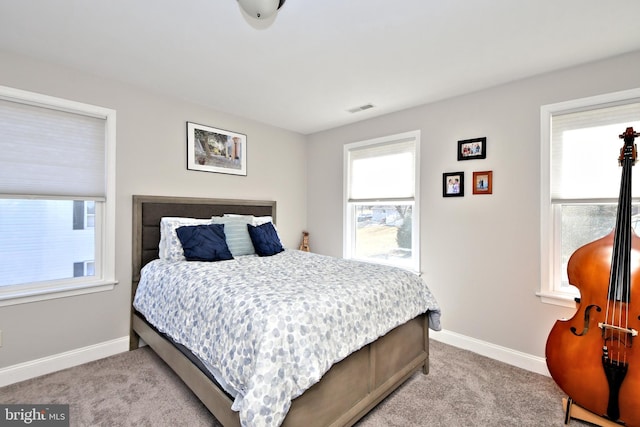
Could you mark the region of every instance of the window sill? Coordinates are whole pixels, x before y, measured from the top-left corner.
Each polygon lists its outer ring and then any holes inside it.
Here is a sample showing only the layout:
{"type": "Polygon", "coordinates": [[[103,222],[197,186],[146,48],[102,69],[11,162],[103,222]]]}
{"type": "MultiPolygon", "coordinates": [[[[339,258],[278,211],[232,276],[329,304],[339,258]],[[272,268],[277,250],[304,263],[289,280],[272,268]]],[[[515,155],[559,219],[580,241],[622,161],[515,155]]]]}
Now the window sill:
{"type": "Polygon", "coordinates": [[[118,281],[114,280],[105,280],[102,281],[78,284],[59,284],[42,287],[28,288],[5,290],[0,289],[0,307],[41,301],[53,299],[69,297],[98,292],[108,291],[113,290],[118,281]]]}
{"type": "Polygon", "coordinates": [[[544,303],[566,307],[571,308],[576,308],[575,297],[571,295],[554,293],[544,292],[536,292],[536,296],[540,297],[541,302],[544,303]]]}

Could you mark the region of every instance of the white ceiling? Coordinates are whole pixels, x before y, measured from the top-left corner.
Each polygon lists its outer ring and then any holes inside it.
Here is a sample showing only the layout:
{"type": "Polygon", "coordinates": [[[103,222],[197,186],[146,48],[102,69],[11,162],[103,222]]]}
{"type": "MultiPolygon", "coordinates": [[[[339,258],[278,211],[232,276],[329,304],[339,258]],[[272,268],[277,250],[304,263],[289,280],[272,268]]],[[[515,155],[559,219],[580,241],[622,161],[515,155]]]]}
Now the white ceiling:
{"type": "Polygon", "coordinates": [[[187,100],[226,112],[306,134],[527,77],[640,49],[640,0],[288,0],[272,22],[256,21],[243,14],[235,0],[0,0],[0,49],[35,57],[187,100]],[[353,114],[346,111],[365,104],[373,104],[375,108],[353,114]]]}

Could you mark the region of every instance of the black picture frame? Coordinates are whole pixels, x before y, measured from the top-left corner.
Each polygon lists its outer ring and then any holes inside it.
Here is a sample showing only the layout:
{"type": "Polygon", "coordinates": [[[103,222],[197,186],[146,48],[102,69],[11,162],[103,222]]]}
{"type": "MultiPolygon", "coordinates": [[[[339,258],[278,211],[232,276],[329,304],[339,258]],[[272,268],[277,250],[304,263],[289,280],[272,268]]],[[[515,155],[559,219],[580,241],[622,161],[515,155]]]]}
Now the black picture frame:
{"type": "Polygon", "coordinates": [[[451,172],[443,173],[443,197],[464,197],[464,172],[460,171],[461,172],[451,172]]]}
{"type": "Polygon", "coordinates": [[[477,138],[462,140],[458,141],[458,148],[457,157],[458,161],[465,160],[486,159],[487,143],[487,137],[480,137],[482,138],[477,138]]]}
{"type": "Polygon", "coordinates": [[[194,123],[187,121],[187,169],[191,170],[247,176],[247,136],[239,133],[194,123]]]}

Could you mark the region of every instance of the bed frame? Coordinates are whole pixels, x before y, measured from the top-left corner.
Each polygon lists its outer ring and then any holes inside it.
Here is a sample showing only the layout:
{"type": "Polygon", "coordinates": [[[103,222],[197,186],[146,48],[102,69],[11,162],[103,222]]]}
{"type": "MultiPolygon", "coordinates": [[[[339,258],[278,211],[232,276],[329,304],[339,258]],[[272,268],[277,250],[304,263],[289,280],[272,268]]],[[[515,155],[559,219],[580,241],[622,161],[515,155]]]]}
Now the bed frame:
{"type": "MultiPolygon", "coordinates": [[[[374,342],[353,353],[330,369],[321,380],[293,401],[283,426],[351,426],[417,371],[428,374],[428,316],[421,315],[396,328],[374,342]]],[[[132,299],[140,279],[140,270],[148,262],[158,257],[159,230],[160,218],[166,216],[205,218],[226,213],[251,214],[258,216],[271,215],[276,220],[276,201],[263,201],[147,196],[133,195],[133,242],[132,299]]],[[[176,373],[204,404],[220,423],[227,427],[240,426],[239,414],[231,409],[232,399],[181,351],[146,322],[144,318],[132,308],[130,348],[136,349],[140,338],[152,348],[176,373]]]]}

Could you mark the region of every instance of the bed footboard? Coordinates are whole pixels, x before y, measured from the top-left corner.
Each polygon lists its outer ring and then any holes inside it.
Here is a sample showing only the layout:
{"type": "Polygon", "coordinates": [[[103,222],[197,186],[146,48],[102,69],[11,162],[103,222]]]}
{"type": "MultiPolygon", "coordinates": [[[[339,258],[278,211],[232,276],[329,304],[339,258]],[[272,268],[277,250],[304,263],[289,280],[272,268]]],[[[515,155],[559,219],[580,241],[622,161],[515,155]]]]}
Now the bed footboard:
{"type": "MultiPolygon", "coordinates": [[[[428,373],[428,316],[421,315],[398,327],[376,341],[364,347],[333,366],[320,381],[292,402],[291,408],[283,424],[284,427],[301,427],[350,426],[354,424],[418,370],[428,373]]],[[[240,427],[238,413],[231,410],[232,400],[194,364],[165,338],[160,335],[135,313],[133,319],[133,329],[172,369],[197,396],[215,417],[226,427],[240,427]]]]}
{"type": "Polygon", "coordinates": [[[428,372],[428,319],[426,315],[422,315],[398,327],[376,341],[366,346],[335,365],[325,374],[320,382],[310,388],[302,395],[294,400],[283,426],[287,427],[298,426],[351,426],[367,413],[417,371],[428,372]]]}

